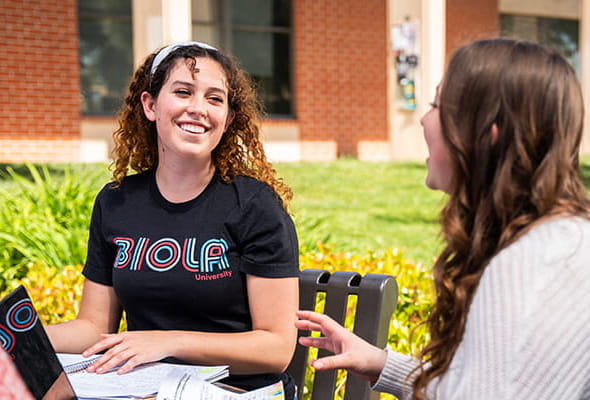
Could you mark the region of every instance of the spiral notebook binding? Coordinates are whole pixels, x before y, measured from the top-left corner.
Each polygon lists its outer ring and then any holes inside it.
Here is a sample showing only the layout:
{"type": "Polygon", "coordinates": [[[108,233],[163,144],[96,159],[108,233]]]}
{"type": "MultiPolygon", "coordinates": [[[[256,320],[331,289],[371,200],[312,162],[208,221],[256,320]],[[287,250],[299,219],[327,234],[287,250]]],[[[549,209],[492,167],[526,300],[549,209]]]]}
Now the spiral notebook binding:
{"type": "Polygon", "coordinates": [[[84,371],[89,366],[101,356],[97,356],[89,359],[80,361],[75,363],[64,366],[64,371],[68,374],[72,374],[84,371]]]}

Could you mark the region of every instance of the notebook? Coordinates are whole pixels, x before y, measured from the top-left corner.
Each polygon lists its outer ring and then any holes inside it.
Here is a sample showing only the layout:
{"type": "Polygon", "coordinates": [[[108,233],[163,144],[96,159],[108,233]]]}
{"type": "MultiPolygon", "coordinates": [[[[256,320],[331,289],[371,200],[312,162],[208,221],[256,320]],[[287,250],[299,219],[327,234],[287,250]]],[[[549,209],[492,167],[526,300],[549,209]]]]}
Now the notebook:
{"type": "Polygon", "coordinates": [[[0,342],[5,350],[9,354],[21,376],[35,399],[42,400],[76,400],[72,386],[58,359],[28,294],[22,285],[0,300],[0,342]]]}

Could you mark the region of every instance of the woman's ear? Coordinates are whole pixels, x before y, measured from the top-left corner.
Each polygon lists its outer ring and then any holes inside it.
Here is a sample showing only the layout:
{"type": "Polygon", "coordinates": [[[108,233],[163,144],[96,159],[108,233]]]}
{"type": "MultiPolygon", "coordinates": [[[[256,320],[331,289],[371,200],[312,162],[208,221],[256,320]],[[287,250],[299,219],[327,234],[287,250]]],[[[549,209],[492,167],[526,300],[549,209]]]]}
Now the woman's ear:
{"type": "Polygon", "coordinates": [[[497,142],[498,132],[498,128],[496,124],[494,122],[491,128],[491,144],[493,145],[497,142]]]}
{"type": "Polygon", "coordinates": [[[156,120],[155,107],[155,100],[151,94],[145,91],[141,93],[141,101],[144,113],[147,119],[153,122],[154,121],[156,120]]]}

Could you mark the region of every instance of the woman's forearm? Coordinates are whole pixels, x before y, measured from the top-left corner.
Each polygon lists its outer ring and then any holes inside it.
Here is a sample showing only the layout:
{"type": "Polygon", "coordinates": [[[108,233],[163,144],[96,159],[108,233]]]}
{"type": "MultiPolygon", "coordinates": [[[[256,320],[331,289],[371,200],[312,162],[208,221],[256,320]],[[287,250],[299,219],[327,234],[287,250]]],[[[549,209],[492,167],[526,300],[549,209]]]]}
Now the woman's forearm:
{"type": "Polygon", "coordinates": [[[88,321],[77,319],[58,324],[45,326],[45,329],[53,346],[55,351],[59,353],[81,353],[90,346],[100,340],[100,334],[105,332],[100,332],[95,325],[88,321]]]}
{"type": "Polygon", "coordinates": [[[296,332],[286,338],[268,331],[256,330],[239,333],[217,333],[174,331],[168,332],[169,339],[173,345],[172,356],[188,362],[200,364],[229,365],[232,374],[275,373],[283,372],[288,366],[293,354],[295,344],[296,332]]]}

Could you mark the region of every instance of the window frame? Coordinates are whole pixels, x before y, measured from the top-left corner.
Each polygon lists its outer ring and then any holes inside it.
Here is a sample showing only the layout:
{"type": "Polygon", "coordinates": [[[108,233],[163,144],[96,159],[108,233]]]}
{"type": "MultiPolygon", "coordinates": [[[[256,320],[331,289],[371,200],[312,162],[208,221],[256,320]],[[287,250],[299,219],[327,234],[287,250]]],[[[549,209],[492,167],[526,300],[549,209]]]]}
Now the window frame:
{"type": "Polygon", "coordinates": [[[230,0],[218,0],[219,8],[219,16],[218,20],[213,22],[191,17],[191,30],[196,26],[216,29],[219,34],[219,46],[230,54],[233,54],[233,35],[234,31],[241,31],[250,33],[287,34],[289,47],[288,50],[290,63],[289,70],[289,85],[291,94],[290,107],[290,113],[284,114],[267,112],[266,117],[269,119],[296,119],[296,104],[294,70],[293,31],[294,22],[293,9],[293,0],[289,0],[290,4],[289,26],[285,27],[270,25],[263,26],[259,25],[237,24],[232,24],[233,10],[230,0]]]}
{"type": "MultiPolygon", "coordinates": [[[[80,96],[85,99],[86,94],[82,81],[83,71],[81,44],[81,31],[80,26],[84,21],[93,22],[103,21],[126,22],[129,24],[131,36],[129,54],[133,55],[133,25],[132,4],[132,0],[129,0],[129,14],[118,13],[112,10],[96,11],[87,11],[81,10],[80,2],[77,3],[78,23],[78,38],[79,42],[78,49],[78,57],[80,65],[80,96]]],[[[108,117],[115,116],[118,111],[117,109],[110,111],[106,110],[98,111],[84,111],[82,108],[86,100],[81,100],[80,115],[84,117],[108,117]]],[[[133,61],[132,59],[131,68],[128,74],[129,79],[133,74],[133,61]]],[[[121,88],[124,94],[127,88],[127,85],[125,85],[121,88]]],[[[123,103],[123,97],[121,100],[121,106],[123,103]]]]}
{"type": "MultiPolygon", "coordinates": [[[[540,23],[549,24],[559,21],[569,21],[577,23],[577,28],[578,32],[576,40],[577,47],[575,53],[577,56],[577,63],[574,63],[575,59],[563,49],[552,42],[544,40],[538,40],[539,42],[553,47],[559,50],[563,56],[567,59],[574,69],[578,77],[581,76],[580,62],[581,46],[581,19],[577,18],[572,18],[561,16],[551,16],[535,14],[535,13],[526,14],[507,12],[499,12],[499,26],[500,36],[504,37],[508,37],[531,40],[518,35],[518,30],[513,30],[510,32],[503,31],[504,18],[522,18],[529,19],[534,22],[536,28],[538,28],[540,23]]],[[[550,30],[543,33],[543,37],[550,33],[550,30]]]]}

